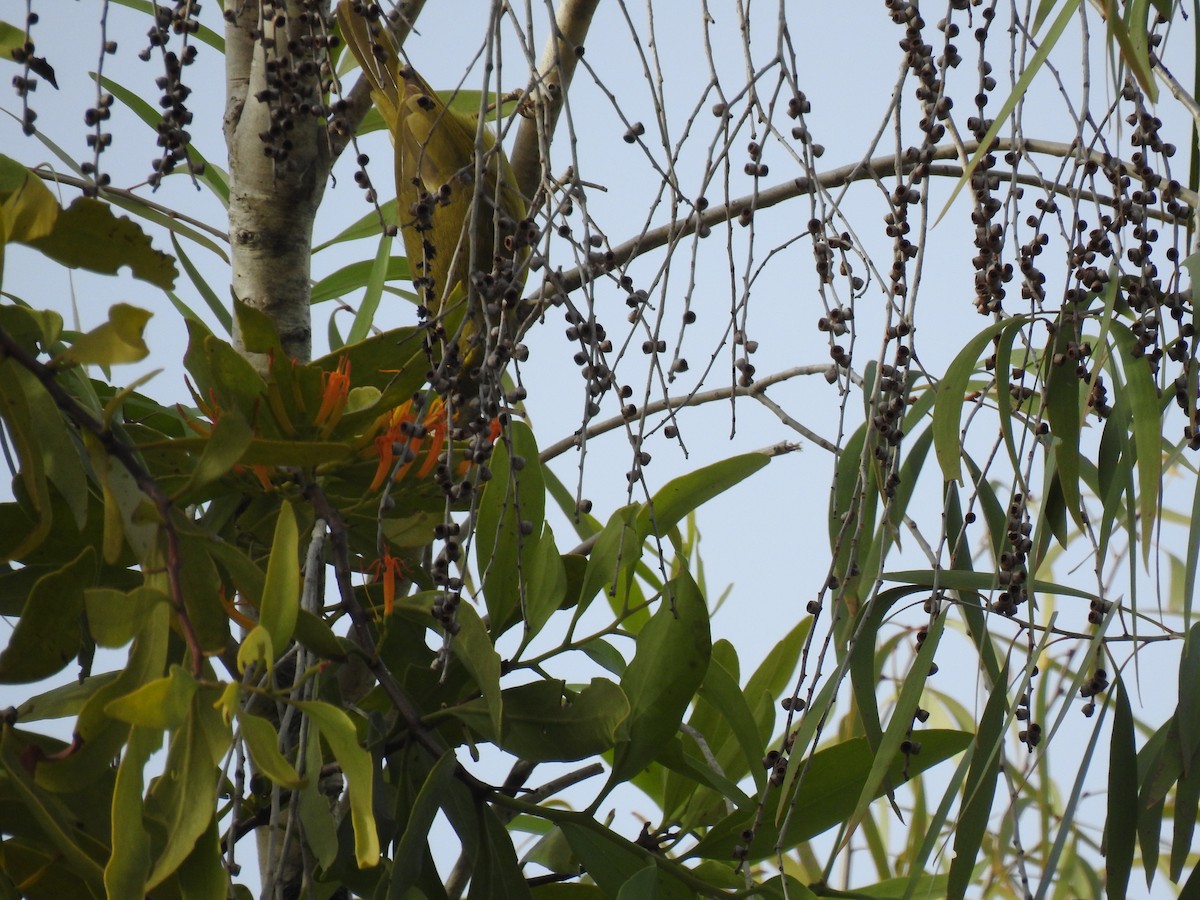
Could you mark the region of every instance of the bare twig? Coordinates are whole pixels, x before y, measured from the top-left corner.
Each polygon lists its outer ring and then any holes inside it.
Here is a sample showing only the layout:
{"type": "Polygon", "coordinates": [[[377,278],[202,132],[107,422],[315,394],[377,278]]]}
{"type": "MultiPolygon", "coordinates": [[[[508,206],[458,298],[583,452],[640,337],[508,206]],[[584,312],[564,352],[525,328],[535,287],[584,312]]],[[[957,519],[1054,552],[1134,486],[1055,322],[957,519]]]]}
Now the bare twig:
{"type": "MultiPolygon", "coordinates": [[[[641,417],[741,396],[758,397],[771,385],[799,376],[819,374],[824,374],[829,368],[828,364],[816,364],[792,368],[758,379],[750,387],[732,386],[658,400],[647,404],[631,417],[617,416],[591,425],[582,436],[578,433],[552,444],[540,453],[539,458],[543,463],[592,438],[623,426],[641,417]]],[[[807,438],[825,449],[836,452],[836,448],[823,438],[800,426],[807,438]]]]}

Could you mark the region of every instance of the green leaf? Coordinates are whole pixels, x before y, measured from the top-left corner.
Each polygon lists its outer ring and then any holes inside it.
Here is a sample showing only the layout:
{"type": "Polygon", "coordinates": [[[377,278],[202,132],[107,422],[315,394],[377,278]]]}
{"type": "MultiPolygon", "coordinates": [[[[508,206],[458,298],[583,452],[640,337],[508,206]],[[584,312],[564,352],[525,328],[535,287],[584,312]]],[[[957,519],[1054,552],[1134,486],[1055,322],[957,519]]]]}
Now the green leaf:
{"type": "Polygon", "coordinates": [[[241,735],[258,771],[275,783],[290,790],[299,790],[305,786],[306,780],[299,775],[291,764],[279,750],[279,738],[274,726],[267,719],[242,711],[238,717],[241,735]]]}
{"type": "Polygon", "coordinates": [[[259,622],[270,634],[273,649],[276,654],[283,653],[294,632],[299,609],[300,590],[299,536],[295,513],[291,504],[285,501],[281,506],[276,525],[267,571],[259,617],[259,622]]]}
{"type": "Polygon", "coordinates": [[[475,536],[477,568],[482,577],[486,604],[492,628],[498,635],[513,622],[518,611],[524,612],[527,587],[520,573],[533,571],[537,544],[543,530],[546,488],[533,432],[523,422],[513,422],[507,434],[496,445],[490,466],[494,477],[487,483],[480,501],[475,536]]]}
{"type": "MultiPolygon", "coordinates": [[[[996,587],[995,573],[944,569],[942,570],[909,570],[884,573],[881,577],[883,581],[933,588],[936,583],[941,589],[961,591],[986,592],[996,587]]],[[[1032,592],[1054,594],[1092,600],[1098,599],[1095,594],[1062,584],[1041,580],[1033,580],[1028,583],[1032,592]]]]}
{"type": "Polygon", "coordinates": [[[80,197],[58,215],[52,231],[43,237],[25,241],[49,257],[70,268],[81,268],[104,274],[116,274],[123,266],[129,266],[134,277],[166,290],[173,287],[178,274],[173,258],[152,248],[149,236],[133,221],[124,217],[114,217],[110,204],[93,198],[80,197]]]}
{"type": "MultiPolygon", "coordinates": [[[[345,266],[316,282],[311,290],[311,303],[317,303],[339,298],[367,286],[375,270],[376,265],[375,261],[359,261],[345,266]]],[[[388,255],[383,276],[386,282],[412,280],[407,258],[388,255]]]]}
{"type": "MultiPolygon", "coordinates": [[[[890,792],[893,786],[887,780],[902,744],[913,732],[913,722],[938,644],[945,627],[946,616],[944,612],[934,617],[926,631],[925,637],[905,679],[878,748],[869,774],[861,789],[857,805],[847,824],[847,833],[853,833],[866,814],[869,805],[880,793],[890,792]]],[[[913,740],[920,739],[914,734],[913,740]]]]}
{"type": "Polygon", "coordinates": [[[109,702],[104,711],[112,717],[138,727],[161,731],[180,727],[186,719],[198,687],[196,680],[178,665],[173,665],[168,676],[151,681],[132,692],[109,702]]]}
{"type": "Polygon", "coordinates": [[[67,349],[59,355],[58,360],[83,365],[94,365],[109,366],[117,364],[137,362],[145,358],[149,351],[143,337],[145,326],[153,313],[127,304],[117,303],[110,308],[108,321],[81,336],[67,349]]]}
{"type": "Polygon", "coordinates": [[[231,411],[218,419],[208,438],[204,440],[202,453],[186,483],[175,492],[175,499],[187,497],[229,472],[243,457],[253,438],[252,429],[238,411],[231,411]]]}
{"type": "Polygon", "coordinates": [[[18,495],[19,502],[0,504],[0,510],[7,512],[5,526],[0,533],[0,560],[21,559],[39,547],[49,533],[53,520],[51,502],[44,461],[40,450],[33,407],[52,401],[44,388],[33,375],[10,360],[0,361],[0,417],[6,425],[17,455],[19,464],[18,473],[24,496],[18,495]]]}
{"type": "Polygon", "coordinates": [[[959,898],[964,896],[970,883],[988,825],[1000,770],[1001,754],[1008,703],[1007,667],[992,690],[984,710],[976,736],[957,824],[954,830],[954,857],[951,862],[945,896],[959,898]]]}
{"type": "Polygon", "coordinates": [[[635,775],[654,759],[668,739],[677,733],[684,714],[705,677],[711,652],[711,640],[707,605],[691,575],[685,571],[667,584],[665,595],[656,612],[637,636],[637,650],[622,679],[621,686],[629,700],[631,709],[622,741],[616,747],[611,775],[604,793],[635,775]]]}
{"type": "Polygon", "coordinates": [[[1083,528],[1082,503],[1079,487],[1080,462],[1081,398],[1082,383],[1076,371],[1076,365],[1067,353],[1068,345],[1075,338],[1068,314],[1063,314],[1056,323],[1053,338],[1043,361],[1043,373],[1045,404],[1058,480],[1064,506],[1078,527],[1083,528]]]}
{"type": "MultiPolygon", "coordinates": [[[[616,897],[628,881],[644,871],[651,860],[649,852],[619,838],[615,834],[599,833],[591,827],[571,822],[560,823],[563,833],[586,872],[609,897],[616,897]]],[[[662,900],[689,900],[696,895],[691,889],[655,865],[654,896],[662,900]]]]}
{"type": "Polygon", "coordinates": [[[552,615],[562,607],[567,593],[567,573],[551,528],[547,523],[532,555],[532,569],[527,573],[525,613],[525,635],[522,646],[524,646],[538,634],[552,615]]]}
{"type": "Polygon", "coordinates": [[[160,850],[147,879],[147,888],[152,889],[168,878],[190,854],[200,836],[210,827],[216,812],[215,800],[221,777],[219,765],[231,742],[231,732],[206,692],[198,692],[192,697],[191,706],[182,725],[172,736],[163,773],[154,782],[146,799],[146,816],[162,826],[167,842],[160,850]],[[219,734],[222,740],[216,744],[212,738],[219,734]]]}
{"type": "Polygon", "coordinates": [[[615,587],[622,571],[629,573],[641,556],[641,548],[634,527],[634,520],[639,508],[638,504],[631,504],[614,512],[597,539],[588,557],[578,601],[576,618],[583,613],[600,590],[615,593],[615,587]]]}
{"type": "Polygon", "coordinates": [[[488,712],[493,735],[502,735],[503,706],[503,694],[500,688],[501,660],[479,615],[469,603],[463,603],[458,606],[457,622],[459,629],[451,641],[451,649],[472,677],[478,690],[482,693],[488,712]]]}
{"type": "Polygon", "coordinates": [[[356,343],[365,339],[368,335],[380,302],[386,277],[391,268],[391,250],[394,239],[391,234],[385,233],[380,235],[376,255],[366,285],[365,295],[356,313],[347,337],[347,343],[356,343]]]}
{"type": "Polygon", "coordinates": [[[295,704],[316,724],[339,764],[347,781],[355,839],[356,859],[360,867],[371,867],[378,864],[380,856],[379,842],[372,810],[373,782],[373,766],[371,755],[359,745],[354,724],[347,714],[336,707],[322,701],[306,701],[295,704]]]}
{"type": "Polygon", "coordinates": [[[393,856],[393,865],[389,888],[389,896],[403,897],[406,890],[416,884],[429,851],[428,841],[430,828],[439,809],[440,800],[454,774],[457,762],[453,752],[447,752],[440,757],[427,776],[415,800],[410,807],[407,821],[393,856]]]}
{"type": "Polygon", "coordinates": [[[996,337],[1006,330],[1020,328],[1029,320],[1023,316],[1014,317],[992,324],[971,338],[951,363],[937,387],[932,426],[935,451],[945,480],[961,483],[961,449],[960,420],[969,381],[976,369],[983,349],[996,337]]]}
{"type": "Polygon", "coordinates": [[[94,582],[97,562],[94,548],[87,547],[60,569],[40,577],[32,589],[7,644],[0,653],[0,683],[15,684],[35,682],[61,671],[78,654],[81,644],[80,615],[83,610],[84,590],[94,582]]]}
{"type": "Polygon", "coordinates": [[[24,723],[42,720],[58,719],[76,715],[97,691],[115,681],[121,674],[116,671],[92,675],[81,682],[76,680],[60,685],[26,700],[17,707],[17,720],[24,723]]]}
{"type": "Polygon", "coordinates": [[[663,486],[639,512],[637,522],[637,533],[641,541],[652,534],[663,535],[701,505],[731,488],[767,465],[771,459],[766,453],[752,452],[720,461],[674,479],[663,486]]]}
{"type": "Polygon", "coordinates": [[[1137,450],[1138,492],[1137,502],[1140,522],[1143,560],[1147,565],[1156,528],[1162,471],[1162,422],[1158,394],[1149,360],[1144,355],[1135,357],[1136,338],[1124,324],[1113,321],[1111,328],[1120,353],[1133,421],[1134,444],[1137,450]]]}
{"type": "Polygon", "coordinates": [[[7,775],[6,786],[20,801],[23,813],[31,817],[40,828],[45,838],[58,854],[60,861],[98,890],[103,881],[103,873],[99,865],[83,848],[80,842],[87,837],[75,825],[76,816],[70,815],[56,803],[54,797],[34,783],[33,777],[27,770],[21,758],[24,747],[15,730],[9,723],[3,723],[3,736],[0,740],[0,764],[7,775]]]}
{"type": "Polygon", "coordinates": [[[149,833],[142,825],[143,811],[144,769],[151,755],[161,747],[161,732],[151,729],[134,728],[118,769],[112,804],[112,825],[113,843],[112,852],[104,873],[104,881],[109,897],[141,897],[146,895],[146,884],[151,862],[151,845],[149,833]]]}
{"type": "Polygon", "coordinates": [[[1107,812],[1103,844],[1106,878],[1106,896],[1112,900],[1125,897],[1134,857],[1139,815],[1138,802],[1137,762],[1135,743],[1135,724],[1128,696],[1119,672],[1115,676],[1115,707],[1108,768],[1107,812]]]}
{"type": "MultiPolygon", "coordinates": [[[[733,742],[740,750],[743,758],[736,771],[740,773],[747,771],[753,775],[757,789],[761,791],[765,788],[767,773],[761,763],[763,746],[753,713],[735,678],[714,655],[697,693],[716,710],[727,723],[733,742]]],[[[731,767],[727,767],[724,774],[734,777],[731,773],[731,767]]],[[[714,749],[720,749],[721,744],[715,744],[714,749]]],[[[710,745],[717,743],[710,740],[710,745]]]]}
{"type": "Polygon", "coordinates": [[[41,239],[52,233],[61,210],[54,196],[41,180],[22,164],[6,156],[0,155],[0,244],[15,241],[26,243],[41,239]]]}
{"type": "Polygon", "coordinates": [[[498,740],[487,701],[475,700],[447,711],[513,755],[530,762],[579,760],[598,755],[614,746],[621,726],[631,710],[628,701],[617,684],[602,678],[594,678],[583,690],[576,692],[567,690],[564,682],[556,680],[539,681],[504,690],[502,694],[503,711],[502,738],[498,740]]]}
{"type": "MultiPolygon", "coordinates": [[[[775,856],[777,843],[784,852],[850,818],[874,763],[875,755],[865,738],[853,738],[833,745],[813,754],[798,784],[794,798],[788,805],[787,830],[781,835],[769,816],[761,823],[747,849],[747,861],[756,861],[775,856]]],[[[893,757],[884,783],[894,787],[965,749],[972,739],[971,733],[930,728],[913,736],[922,743],[921,753],[907,757],[899,754],[893,757]]],[[[753,826],[758,817],[757,801],[732,812],[711,829],[687,855],[726,861],[732,857],[735,845],[746,844],[741,832],[753,826]]],[[[794,759],[791,767],[803,766],[805,760],[794,759]]],[[[879,795],[885,790],[881,783],[879,795]]]]}
{"type": "MultiPolygon", "coordinates": [[[[384,224],[396,222],[396,202],[394,198],[380,205],[380,212],[372,211],[364,215],[353,224],[334,237],[313,247],[313,254],[341,242],[380,236],[382,229],[380,218],[381,212],[384,224]]],[[[358,264],[369,268],[372,264],[368,262],[358,264]]]]}

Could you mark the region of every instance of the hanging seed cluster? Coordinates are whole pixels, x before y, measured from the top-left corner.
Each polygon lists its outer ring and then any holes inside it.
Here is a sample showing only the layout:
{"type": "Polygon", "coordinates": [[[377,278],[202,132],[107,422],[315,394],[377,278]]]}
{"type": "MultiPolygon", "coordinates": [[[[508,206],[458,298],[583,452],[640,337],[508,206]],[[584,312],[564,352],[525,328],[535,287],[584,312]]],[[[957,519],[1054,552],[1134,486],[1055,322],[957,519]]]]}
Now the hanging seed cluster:
{"type": "MultiPolygon", "coordinates": [[[[258,20],[249,29],[249,37],[259,45],[265,58],[264,85],[252,99],[267,106],[269,125],[259,135],[263,154],[284,171],[291,172],[294,165],[290,159],[294,132],[306,130],[307,119],[329,120],[345,110],[345,100],[331,106],[323,101],[334,85],[327,54],[336,44],[323,4],[315,0],[303,0],[299,3],[265,0],[260,4],[258,20]]],[[[225,12],[227,20],[235,21],[239,12],[231,5],[225,12]]]]}

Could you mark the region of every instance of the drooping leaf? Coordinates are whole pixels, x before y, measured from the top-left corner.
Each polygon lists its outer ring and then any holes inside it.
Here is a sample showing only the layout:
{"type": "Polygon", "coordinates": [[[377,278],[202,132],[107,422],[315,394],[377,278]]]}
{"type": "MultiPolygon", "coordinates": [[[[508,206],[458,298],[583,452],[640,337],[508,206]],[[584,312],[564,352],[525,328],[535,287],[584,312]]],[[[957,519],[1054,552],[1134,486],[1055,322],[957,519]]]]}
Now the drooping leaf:
{"type": "Polygon", "coordinates": [[[275,783],[290,790],[298,790],[304,787],[306,782],[279,750],[279,738],[274,726],[266,719],[243,711],[238,717],[242,737],[258,771],[275,783]]]}
{"type": "Polygon", "coordinates": [[[373,782],[373,766],[370,754],[360,746],[354,724],[347,714],[336,707],[321,701],[304,701],[296,704],[317,726],[341,767],[347,781],[355,839],[355,854],[359,867],[370,867],[378,864],[380,856],[379,841],[372,810],[373,782]]]}
{"type": "Polygon", "coordinates": [[[707,605],[694,581],[686,570],[667,584],[666,594],[658,609],[638,635],[636,653],[622,677],[621,687],[629,700],[631,709],[622,741],[617,745],[608,790],[636,774],[656,756],[666,741],[677,732],[683,715],[705,676],[711,651],[711,640],[707,605]]]}
{"type": "Polygon", "coordinates": [[[84,603],[84,590],[93,584],[97,563],[95,551],[87,546],[70,562],[57,571],[45,575],[38,579],[30,593],[6,646],[0,653],[0,683],[17,684],[38,681],[59,671],[75,658],[81,645],[80,619],[84,603]]]}
{"type": "Polygon", "coordinates": [[[108,715],[135,726],[161,731],[180,727],[187,717],[199,684],[182,667],[175,665],[168,676],[151,681],[134,691],[108,703],[105,710],[108,715]]]}
{"type": "Polygon", "coordinates": [[[492,735],[502,736],[504,697],[500,686],[501,660],[479,615],[469,603],[462,603],[458,609],[457,620],[459,629],[451,644],[452,650],[475,681],[476,689],[481,692],[489,715],[492,735]]]}

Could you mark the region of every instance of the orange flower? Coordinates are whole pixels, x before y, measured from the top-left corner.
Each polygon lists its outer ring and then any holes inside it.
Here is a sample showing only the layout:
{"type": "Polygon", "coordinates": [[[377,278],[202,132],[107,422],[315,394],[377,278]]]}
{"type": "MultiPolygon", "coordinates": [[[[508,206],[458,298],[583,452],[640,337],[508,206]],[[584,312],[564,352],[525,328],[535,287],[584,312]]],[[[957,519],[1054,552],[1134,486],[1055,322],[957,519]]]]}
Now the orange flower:
{"type": "Polygon", "coordinates": [[[322,376],[324,386],[321,405],[315,417],[314,421],[323,437],[327,437],[337,425],[345,411],[350,385],[350,362],[348,357],[344,356],[339,359],[337,367],[333,372],[325,372],[322,376]]]}
{"type": "Polygon", "coordinates": [[[396,580],[405,576],[405,566],[403,562],[385,551],[384,556],[371,565],[370,570],[376,582],[382,582],[384,590],[384,616],[389,617],[393,614],[396,594],[396,580]]]}

